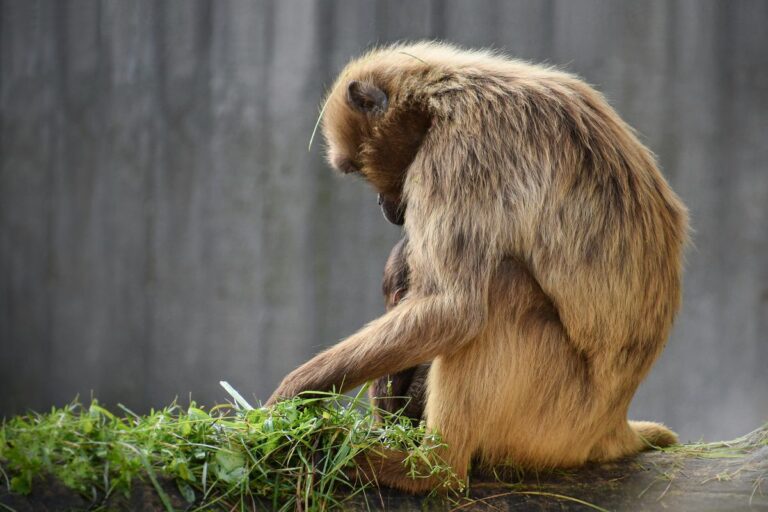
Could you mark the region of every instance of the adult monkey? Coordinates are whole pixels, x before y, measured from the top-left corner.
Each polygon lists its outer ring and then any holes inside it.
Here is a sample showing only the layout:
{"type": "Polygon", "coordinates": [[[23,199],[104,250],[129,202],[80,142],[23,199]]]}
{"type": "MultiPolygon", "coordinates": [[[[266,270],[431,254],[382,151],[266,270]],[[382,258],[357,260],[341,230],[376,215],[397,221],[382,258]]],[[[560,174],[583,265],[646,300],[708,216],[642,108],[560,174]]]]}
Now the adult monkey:
{"type": "MultiPolygon", "coordinates": [[[[347,65],[328,96],[323,123],[330,163],[345,173],[359,173],[379,192],[386,215],[396,221],[404,214],[410,284],[408,296],[395,308],[286,376],[268,403],[308,390],[346,388],[432,360],[425,413],[427,425],[438,430],[449,446],[442,454],[462,478],[473,455],[490,464],[506,460],[530,468],[578,466],[588,461],[611,460],[639,452],[650,444],[663,446],[676,442],[676,436],[661,424],[627,421],[626,416],[634,392],[665,345],[681,297],[682,249],[687,236],[687,212],[655,165],[654,158],[599,93],[572,75],[483,52],[464,51],[444,44],[419,43],[375,50],[347,65]]],[[[401,454],[390,453],[373,460],[374,477],[381,483],[417,493],[439,484],[431,478],[415,480],[405,475],[401,454]]]]}

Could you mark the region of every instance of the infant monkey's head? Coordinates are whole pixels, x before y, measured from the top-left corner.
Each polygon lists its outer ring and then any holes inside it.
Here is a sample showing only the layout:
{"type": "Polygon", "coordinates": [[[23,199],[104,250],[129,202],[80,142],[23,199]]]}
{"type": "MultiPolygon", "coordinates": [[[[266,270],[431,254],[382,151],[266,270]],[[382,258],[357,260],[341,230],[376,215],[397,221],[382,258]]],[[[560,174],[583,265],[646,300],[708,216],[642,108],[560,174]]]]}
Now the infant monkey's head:
{"type": "Polygon", "coordinates": [[[392,249],[385,265],[382,286],[382,290],[385,298],[386,306],[388,311],[396,306],[405,296],[408,290],[408,286],[409,272],[406,259],[407,243],[407,238],[403,237],[392,249]]]}

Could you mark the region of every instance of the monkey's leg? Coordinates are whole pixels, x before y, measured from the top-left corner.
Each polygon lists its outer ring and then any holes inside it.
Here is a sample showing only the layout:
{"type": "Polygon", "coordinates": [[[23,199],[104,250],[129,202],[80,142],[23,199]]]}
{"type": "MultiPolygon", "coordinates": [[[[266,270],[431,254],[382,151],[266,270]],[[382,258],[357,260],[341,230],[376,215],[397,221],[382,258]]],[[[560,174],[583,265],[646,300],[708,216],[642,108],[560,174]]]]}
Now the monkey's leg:
{"type": "Polygon", "coordinates": [[[678,440],[677,435],[662,424],[645,421],[626,421],[626,415],[622,415],[618,420],[615,427],[600,439],[592,449],[589,455],[589,460],[596,461],[610,461],[637,454],[642,451],[649,450],[655,447],[666,447],[676,444],[678,440]]]}
{"type": "Polygon", "coordinates": [[[425,410],[427,395],[427,382],[429,373],[431,366],[429,362],[416,367],[412,380],[406,394],[409,399],[403,412],[404,415],[412,419],[416,423],[425,418],[425,410]]]}
{"type": "Polygon", "coordinates": [[[442,462],[454,469],[458,479],[447,479],[442,476],[430,475],[430,468],[419,458],[413,462],[416,472],[415,478],[411,477],[409,464],[406,460],[408,454],[392,450],[365,453],[356,459],[357,466],[352,476],[364,482],[371,482],[381,486],[385,486],[416,494],[424,493],[440,487],[445,490],[455,489],[466,480],[466,470],[469,460],[463,463],[451,461],[449,449],[440,448],[436,451],[442,462]]]}
{"type": "Polygon", "coordinates": [[[391,374],[433,359],[438,355],[456,350],[462,346],[480,330],[483,320],[483,303],[478,304],[460,296],[446,298],[438,296],[408,298],[398,306],[345,340],[315,357],[287,376],[265,405],[270,405],[281,398],[288,398],[305,391],[323,391],[335,388],[340,391],[358,386],[368,380],[391,374]],[[456,310],[473,311],[474,315],[456,315],[456,310]]]}
{"type": "Polygon", "coordinates": [[[371,403],[379,410],[391,413],[395,413],[403,409],[406,405],[408,399],[407,394],[415,373],[416,367],[412,367],[394,374],[388,374],[372,381],[368,392],[371,403]]]}
{"type": "MultiPolygon", "coordinates": [[[[378,420],[383,420],[378,413],[382,411],[392,414],[399,412],[417,423],[422,417],[423,409],[423,394],[417,378],[417,371],[421,366],[409,368],[398,373],[386,375],[372,381],[368,392],[370,401],[375,407],[378,420]]],[[[421,388],[425,384],[421,383],[421,388]]]]}
{"type": "Polygon", "coordinates": [[[459,410],[459,404],[454,404],[453,411],[446,407],[427,419],[428,429],[438,429],[444,446],[435,449],[436,462],[451,468],[457,479],[446,479],[444,475],[429,475],[431,469],[418,459],[414,461],[417,477],[413,478],[410,473],[410,467],[404,462],[408,454],[394,451],[367,453],[356,461],[358,465],[357,474],[364,480],[411,493],[423,493],[440,487],[445,490],[454,489],[465,482],[470,463],[476,444],[473,433],[469,427],[472,423],[466,423],[465,413],[459,410]]]}
{"type": "Polygon", "coordinates": [[[373,381],[369,390],[369,398],[376,408],[393,414],[399,412],[404,416],[409,418],[416,424],[423,419],[426,396],[426,380],[428,375],[430,364],[426,363],[402,371],[392,375],[387,375],[373,381]]]}
{"type": "MultiPolygon", "coordinates": [[[[444,475],[429,476],[430,469],[418,459],[414,461],[417,477],[413,478],[410,473],[410,466],[404,462],[408,454],[400,452],[390,451],[367,453],[358,458],[355,474],[360,479],[395,488],[412,493],[421,493],[437,488],[447,490],[461,485],[466,479],[471,457],[475,453],[477,445],[477,435],[474,398],[466,379],[473,380],[480,377],[473,374],[455,374],[453,366],[445,368],[445,359],[454,359],[451,364],[460,365],[460,361],[466,358],[462,350],[450,357],[439,357],[430,365],[419,366],[421,372],[429,371],[430,390],[426,395],[426,417],[428,430],[439,432],[443,446],[436,447],[434,452],[438,459],[436,462],[449,466],[458,479],[446,479],[444,475]]],[[[464,350],[471,351],[476,340],[464,350]]],[[[426,386],[419,389],[426,392],[426,386]]],[[[421,377],[426,378],[426,372],[421,377]]]]}

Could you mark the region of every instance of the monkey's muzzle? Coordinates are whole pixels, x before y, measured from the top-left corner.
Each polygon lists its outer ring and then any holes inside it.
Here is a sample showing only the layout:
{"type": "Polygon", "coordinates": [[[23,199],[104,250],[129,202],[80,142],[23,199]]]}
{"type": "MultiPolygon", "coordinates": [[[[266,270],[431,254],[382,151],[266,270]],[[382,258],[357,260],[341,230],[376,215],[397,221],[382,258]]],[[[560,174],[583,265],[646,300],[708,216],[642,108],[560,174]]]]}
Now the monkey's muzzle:
{"type": "Polygon", "coordinates": [[[393,201],[384,197],[380,194],[378,194],[378,203],[381,208],[384,217],[391,223],[397,225],[403,225],[405,218],[405,208],[402,206],[400,201],[393,201]]]}

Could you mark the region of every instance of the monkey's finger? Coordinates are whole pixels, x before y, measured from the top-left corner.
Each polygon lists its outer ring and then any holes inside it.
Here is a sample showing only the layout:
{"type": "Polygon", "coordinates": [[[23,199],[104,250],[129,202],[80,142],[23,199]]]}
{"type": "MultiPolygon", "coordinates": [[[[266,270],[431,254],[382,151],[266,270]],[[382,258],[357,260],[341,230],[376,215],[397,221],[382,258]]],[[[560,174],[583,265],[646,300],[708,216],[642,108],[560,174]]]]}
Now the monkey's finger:
{"type": "Polygon", "coordinates": [[[290,396],[286,396],[282,393],[280,393],[278,388],[263,405],[265,407],[272,407],[278,403],[285,400],[290,398],[290,396]]]}

